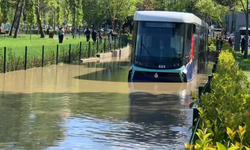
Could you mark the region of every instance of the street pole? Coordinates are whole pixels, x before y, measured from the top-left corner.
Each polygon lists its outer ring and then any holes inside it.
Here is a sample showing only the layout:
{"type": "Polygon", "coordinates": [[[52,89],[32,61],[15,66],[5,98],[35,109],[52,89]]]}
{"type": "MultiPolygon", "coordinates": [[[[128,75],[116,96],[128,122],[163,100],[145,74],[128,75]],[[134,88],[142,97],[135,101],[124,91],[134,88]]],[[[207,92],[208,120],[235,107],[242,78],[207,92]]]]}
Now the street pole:
{"type": "Polygon", "coordinates": [[[247,59],[248,57],[248,41],[249,37],[248,39],[249,35],[249,29],[248,31],[249,25],[249,17],[248,19],[249,15],[249,9],[248,11],[249,7],[249,0],[247,0],[246,16],[246,27],[245,42],[245,48],[244,59],[247,59]]]}

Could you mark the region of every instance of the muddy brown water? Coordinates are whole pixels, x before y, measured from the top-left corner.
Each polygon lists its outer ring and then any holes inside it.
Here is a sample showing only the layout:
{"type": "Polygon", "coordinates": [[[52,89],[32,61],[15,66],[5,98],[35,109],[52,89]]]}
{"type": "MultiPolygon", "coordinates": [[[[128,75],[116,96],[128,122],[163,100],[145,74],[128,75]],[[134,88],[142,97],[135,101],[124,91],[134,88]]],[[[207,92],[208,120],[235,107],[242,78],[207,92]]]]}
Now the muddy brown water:
{"type": "Polygon", "coordinates": [[[31,69],[26,71],[11,72],[6,74],[0,74],[0,148],[5,149],[24,149],[73,150],[77,149],[96,150],[131,150],[135,149],[142,150],[182,149],[185,142],[188,141],[191,135],[189,128],[192,124],[192,111],[189,107],[191,90],[197,90],[198,85],[206,82],[206,75],[198,75],[196,79],[189,83],[127,83],[127,76],[129,65],[128,61],[124,60],[122,61],[95,63],[90,63],[82,65],[65,65],[31,69]]]}

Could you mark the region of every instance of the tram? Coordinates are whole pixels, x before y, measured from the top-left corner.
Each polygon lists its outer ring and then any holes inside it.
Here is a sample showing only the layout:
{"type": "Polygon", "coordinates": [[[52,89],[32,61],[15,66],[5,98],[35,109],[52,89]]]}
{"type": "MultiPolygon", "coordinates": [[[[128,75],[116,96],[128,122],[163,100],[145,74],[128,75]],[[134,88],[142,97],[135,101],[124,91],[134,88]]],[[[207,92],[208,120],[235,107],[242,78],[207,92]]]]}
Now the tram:
{"type": "Polygon", "coordinates": [[[202,73],[206,69],[207,59],[207,46],[209,29],[208,24],[203,21],[193,14],[181,12],[161,11],[136,11],[134,17],[134,27],[132,44],[131,55],[131,64],[128,76],[128,82],[135,82],[189,82],[193,80],[199,72],[202,73]]]}

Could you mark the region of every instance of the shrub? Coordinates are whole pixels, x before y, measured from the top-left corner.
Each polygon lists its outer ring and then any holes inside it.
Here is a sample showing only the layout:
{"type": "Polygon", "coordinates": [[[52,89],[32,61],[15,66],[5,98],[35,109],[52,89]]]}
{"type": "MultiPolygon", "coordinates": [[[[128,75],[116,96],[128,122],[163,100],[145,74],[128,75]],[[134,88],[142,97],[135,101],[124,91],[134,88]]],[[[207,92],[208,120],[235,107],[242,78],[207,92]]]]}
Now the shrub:
{"type": "Polygon", "coordinates": [[[234,57],[235,59],[236,55],[236,54],[234,50],[230,45],[228,42],[223,42],[222,52],[223,51],[229,51],[231,54],[232,52],[232,54],[234,57]]]}
{"type": "MultiPolygon", "coordinates": [[[[250,119],[249,121],[250,113],[250,94],[249,96],[250,91],[248,88],[250,84],[246,76],[242,70],[240,70],[233,55],[234,53],[233,49],[226,51],[224,47],[219,57],[217,70],[211,83],[211,92],[205,94],[200,97],[201,101],[199,111],[201,119],[201,123],[199,126],[200,130],[196,133],[200,139],[196,140],[194,147],[202,146],[198,149],[211,146],[211,148],[219,147],[218,142],[223,144],[227,148],[233,145],[239,149],[249,149],[243,146],[250,146],[250,119]],[[235,136],[236,133],[241,133],[237,136],[235,136]],[[204,138],[200,138],[202,134],[204,138]]],[[[227,43],[223,46],[227,47],[227,43]]],[[[190,145],[187,146],[191,147],[190,145]]]]}
{"type": "Polygon", "coordinates": [[[216,47],[212,42],[212,44],[207,47],[209,47],[209,51],[216,51],[216,47]]]}

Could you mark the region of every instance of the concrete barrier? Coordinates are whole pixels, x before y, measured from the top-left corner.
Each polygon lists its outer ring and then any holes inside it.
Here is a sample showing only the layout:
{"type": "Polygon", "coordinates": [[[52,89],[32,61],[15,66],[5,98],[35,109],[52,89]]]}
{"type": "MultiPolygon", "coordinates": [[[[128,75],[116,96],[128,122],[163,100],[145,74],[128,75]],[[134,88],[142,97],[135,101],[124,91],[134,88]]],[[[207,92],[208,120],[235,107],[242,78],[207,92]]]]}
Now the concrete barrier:
{"type": "Polygon", "coordinates": [[[104,53],[99,54],[98,57],[96,57],[85,59],[81,59],[81,62],[85,63],[86,62],[92,62],[106,60],[112,60],[114,58],[126,58],[126,57],[128,58],[129,57],[131,52],[130,51],[130,47],[128,46],[120,50],[116,50],[112,52],[104,53]]]}

